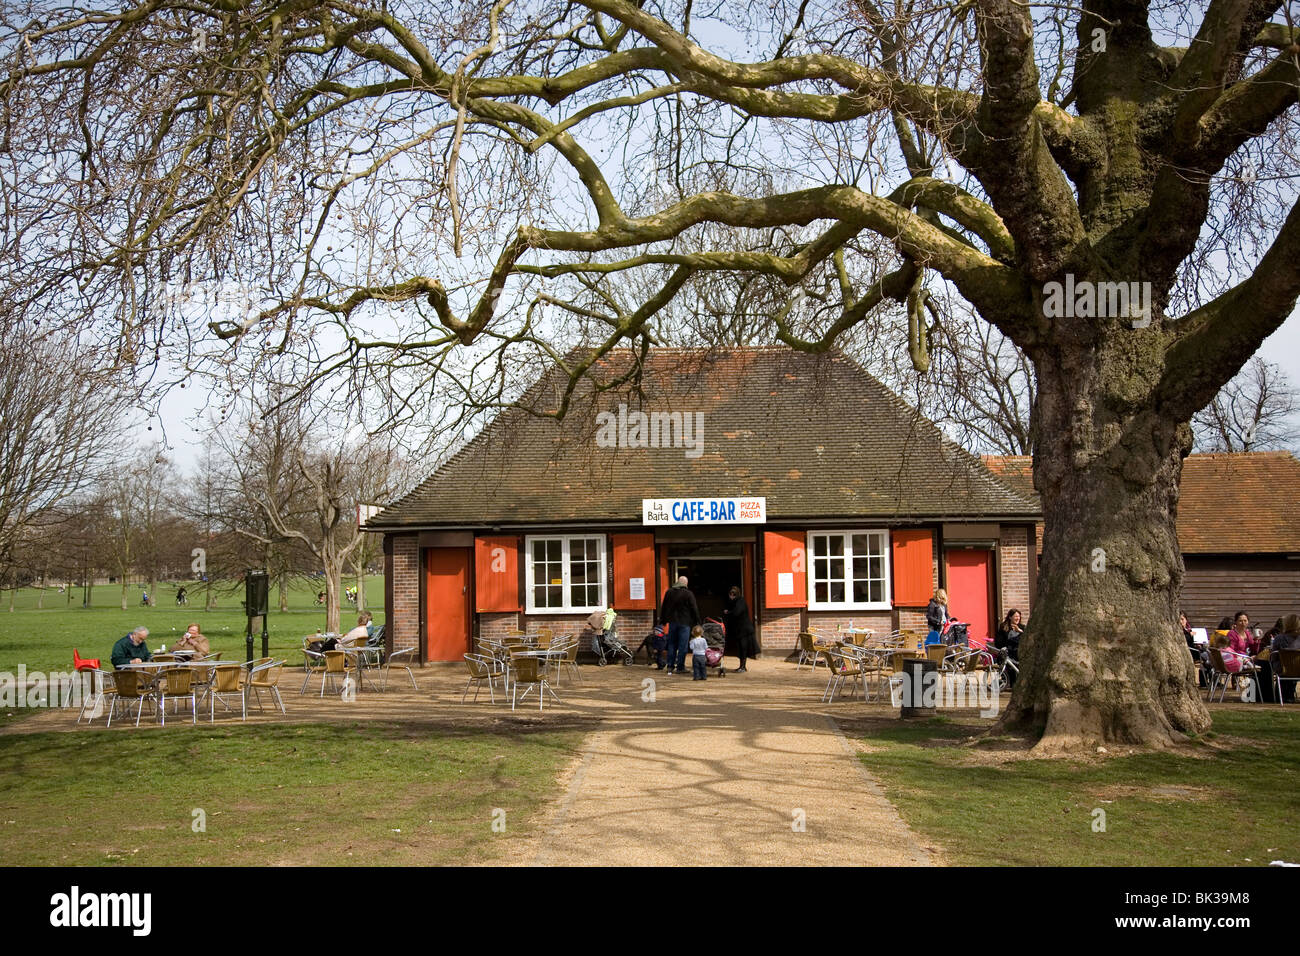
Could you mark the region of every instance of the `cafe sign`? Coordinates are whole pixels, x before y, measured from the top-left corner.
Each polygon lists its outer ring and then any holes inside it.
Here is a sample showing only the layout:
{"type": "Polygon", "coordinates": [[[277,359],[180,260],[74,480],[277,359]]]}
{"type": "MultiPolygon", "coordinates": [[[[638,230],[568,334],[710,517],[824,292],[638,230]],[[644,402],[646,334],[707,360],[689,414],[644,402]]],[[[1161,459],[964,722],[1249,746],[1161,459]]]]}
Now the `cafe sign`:
{"type": "Polygon", "coordinates": [[[766,519],[766,497],[736,497],[716,498],[699,498],[643,499],[643,524],[649,525],[764,524],[766,519]]]}

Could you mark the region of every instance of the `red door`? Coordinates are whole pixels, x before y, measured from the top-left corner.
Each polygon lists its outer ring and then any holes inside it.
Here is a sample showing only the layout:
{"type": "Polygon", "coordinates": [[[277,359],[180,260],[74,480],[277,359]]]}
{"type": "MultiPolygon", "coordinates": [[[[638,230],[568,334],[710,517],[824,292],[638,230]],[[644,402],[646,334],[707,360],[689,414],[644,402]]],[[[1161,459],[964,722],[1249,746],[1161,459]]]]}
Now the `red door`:
{"type": "Polygon", "coordinates": [[[992,590],[992,552],[987,549],[948,549],[946,553],[947,589],[949,600],[949,613],[960,621],[969,623],[968,637],[971,645],[982,647],[989,640],[992,616],[991,594],[992,590]]]}
{"type": "Polygon", "coordinates": [[[467,548],[431,548],[426,551],[427,578],[426,583],[426,661],[458,661],[470,650],[471,634],[471,601],[470,588],[472,561],[472,550],[467,548]]]}

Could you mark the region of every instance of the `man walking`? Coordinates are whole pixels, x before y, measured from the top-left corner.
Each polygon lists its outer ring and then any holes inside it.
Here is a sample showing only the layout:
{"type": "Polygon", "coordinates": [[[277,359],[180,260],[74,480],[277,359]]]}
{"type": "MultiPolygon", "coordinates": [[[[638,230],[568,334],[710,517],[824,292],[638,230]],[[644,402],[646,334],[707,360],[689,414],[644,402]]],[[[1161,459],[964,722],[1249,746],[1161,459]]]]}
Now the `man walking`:
{"type": "Polygon", "coordinates": [[[660,623],[668,626],[667,647],[668,674],[684,674],[685,659],[689,644],[691,628],[702,623],[695,597],[688,587],[688,579],[681,575],[674,586],[668,589],[661,602],[660,623]]]}

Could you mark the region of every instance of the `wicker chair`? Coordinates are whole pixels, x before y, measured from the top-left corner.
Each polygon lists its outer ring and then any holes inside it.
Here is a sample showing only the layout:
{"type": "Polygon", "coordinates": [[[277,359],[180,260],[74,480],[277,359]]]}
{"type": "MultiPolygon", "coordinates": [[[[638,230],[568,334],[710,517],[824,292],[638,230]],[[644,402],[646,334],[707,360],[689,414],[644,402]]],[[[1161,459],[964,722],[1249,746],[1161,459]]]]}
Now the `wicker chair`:
{"type": "Polygon", "coordinates": [[[471,685],[475,686],[475,702],[483,683],[486,682],[489,689],[491,700],[495,703],[494,683],[498,679],[504,679],[505,668],[499,660],[491,656],[474,654],[463,655],[469,671],[469,678],[462,695],[462,704],[471,685]]]}
{"type": "Polygon", "coordinates": [[[184,667],[166,669],[162,674],[159,686],[161,723],[165,726],[165,716],[167,703],[170,698],[175,705],[188,698],[191,707],[192,723],[196,723],[197,704],[193,670],[184,667]]]}
{"type": "Polygon", "coordinates": [[[208,695],[210,714],[210,722],[215,719],[215,704],[219,699],[228,710],[233,710],[226,701],[237,697],[241,704],[241,719],[246,720],[247,711],[243,669],[240,665],[232,663],[221,667],[214,668],[212,682],[208,695]]]}
{"type": "Polygon", "coordinates": [[[151,700],[156,706],[157,700],[153,683],[149,676],[138,670],[124,669],[114,672],[115,691],[114,696],[114,706],[110,709],[107,723],[110,727],[117,702],[125,703],[128,715],[131,701],[137,702],[136,726],[138,727],[144,703],[151,700]]]}
{"type": "Polygon", "coordinates": [[[1279,704],[1284,704],[1282,681],[1300,682],[1300,649],[1279,649],[1277,663],[1274,669],[1274,676],[1276,699],[1279,704]]]}
{"type": "Polygon", "coordinates": [[[346,654],[342,651],[333,650],[324,652],[324,667],[321,671],[321,684],[320,697],[324,696],[325,683],[328,679],[333,687],[336,681],[340,681],[346,676],[347,668],[346,654]]]}
{"type": "Polygon", "coordinates": [[[265,659],[263,662],[255,664],[249,674],[246,686],[246,691],[251,691],[255,696],[261,713],[263,709],[260,695],[263,690],[267,691],[279,708],[282,715],[287,713],[278,688],[278,682],[283,668],[286,662],[282,660],[265,659]]]}
{"type": "Polygon", "coordinates": [[[524,697],[535,688],[539,692],[539,710],[544,710],[545,695],[549,692],[558,703],[559,699],[552,689],[538,658],[530,656],[515,656],[512,660],[511,666],[514,672],[512,684],[512,711],[519,698],[518,689],[521,684],[527,687],[523,695],[524,697]]]}

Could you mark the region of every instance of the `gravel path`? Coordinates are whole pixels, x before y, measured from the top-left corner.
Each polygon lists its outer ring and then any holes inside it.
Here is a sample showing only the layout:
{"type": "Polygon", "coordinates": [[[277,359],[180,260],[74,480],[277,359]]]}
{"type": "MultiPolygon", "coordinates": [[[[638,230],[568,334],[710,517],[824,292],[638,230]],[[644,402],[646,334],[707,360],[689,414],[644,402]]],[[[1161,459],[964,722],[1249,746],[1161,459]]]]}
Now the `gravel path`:
{"type": "Polygon", "coordinates": [[[700,683],[639,667],[607,669],[599,675],[610,700],[602,728],[591,735],[531,862],[535,864],[594,865],[923,865],[936,863],[935,854],[921,845],[856,757],[856,749],[825,713],[856,703],[822,706],[817,699],[825,679],[779,661],[752,661],[748,672],[700,683]],[[648,675],[656,681],[652,701],[641,683],[648,675]]]}

